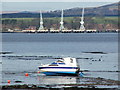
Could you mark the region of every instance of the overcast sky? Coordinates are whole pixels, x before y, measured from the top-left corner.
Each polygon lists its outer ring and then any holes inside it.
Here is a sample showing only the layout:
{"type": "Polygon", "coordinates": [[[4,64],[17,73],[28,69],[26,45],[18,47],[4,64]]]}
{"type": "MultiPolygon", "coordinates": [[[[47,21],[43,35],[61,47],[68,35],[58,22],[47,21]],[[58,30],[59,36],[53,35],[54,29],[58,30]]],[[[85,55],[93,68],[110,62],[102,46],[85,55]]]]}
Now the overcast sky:
{"type": "Polygon", "coordinates": [[[41,1],[43,0],[21,0],[21,2],[16,2],[20,0],[2,0],[2,11],[37,11],[41,10],[46,11],[55,10],[66,9],[78,7],[93,7],[100,6],[113,3],[116,2],[118,2],[118,0],[88,0],[90,1],[86,0],[59,0],[60,1],[65,1],[63,2],[57,2],[58,0],[44,0],[44,2],[41,1]],[[95,1],[100,1],[98,2],[93,2],[95,1]],[[70,2],[67,2],[68,1],[70,2]],[[103,2],[100,2],[101,1],[103,2]]]}
{"type": "Polygon", "coordinates": [[[0,0],[3,2],[118,2],[120,0],[0,0]]]}

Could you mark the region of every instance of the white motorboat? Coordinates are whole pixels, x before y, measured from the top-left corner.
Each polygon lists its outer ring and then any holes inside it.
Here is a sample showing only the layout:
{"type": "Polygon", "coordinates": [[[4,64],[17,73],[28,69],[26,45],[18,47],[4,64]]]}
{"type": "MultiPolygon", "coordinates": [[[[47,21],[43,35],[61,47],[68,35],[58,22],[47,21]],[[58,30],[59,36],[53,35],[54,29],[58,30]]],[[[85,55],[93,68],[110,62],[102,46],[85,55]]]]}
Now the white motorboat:
{"type": "Polygon", "coordinates": [[[40,72],[45,74],[46,75],[70,75],[75,76],[79,75],[80,68],[78,64],[78,60],[77,62],[76,58],[72,58],[68,57],[66,58],[60,59],[50,64],[43,65],[39,66],[39,68],[40,72]]]}

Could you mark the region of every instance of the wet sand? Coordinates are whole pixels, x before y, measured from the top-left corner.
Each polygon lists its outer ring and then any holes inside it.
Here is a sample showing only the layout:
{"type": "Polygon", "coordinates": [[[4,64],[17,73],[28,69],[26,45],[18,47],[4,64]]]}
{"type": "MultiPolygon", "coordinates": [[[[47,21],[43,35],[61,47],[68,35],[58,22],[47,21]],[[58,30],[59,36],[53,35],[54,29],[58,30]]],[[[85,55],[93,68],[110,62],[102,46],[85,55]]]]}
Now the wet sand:
{"type": "MultiPolygon", "coordinates": [[[[107,90],[118,90],[119,84],[120,86],[120,81],[107,79],[102,78],[98,77],[99,78],[85,77],[79,77],[81,76],[77,77],[61,76],[48,76],[36,75],[35,77],[34,75],[34,78],[38,78],[39,82],[35,84],[29,83],[29,82],[27,83],[23,81],[17,80],[12,80],[11,83],[7,83],[2,85],[2,88],[5,89],[52,89],[50,90],[56,89],[75,90],[80,89],[87,90],[92,88],[95,89],[93,88],[104,90],[104,89],[107,90]],[[55,78],[58,80],[54,81],[53,81],[54,79],[52,78],[55,78]],[[76,83],[73,83],[74,79],[76,83]],[[67,84],[69,83],[68,82],[68,81],[72,83],[67,84]],[[58,79],[56,78],[58,78],[60,79],[58,79]],[[65,81],[63,81],[64,79],[65,81]],[[66,82],[67,82],[66,84],[65,82],[66,82]],[[56,83],[58,84],[55,84],[56,83]]],[[[25,78],[30,79],[32,77],[33,77],[32,75],[25,78]]]]}

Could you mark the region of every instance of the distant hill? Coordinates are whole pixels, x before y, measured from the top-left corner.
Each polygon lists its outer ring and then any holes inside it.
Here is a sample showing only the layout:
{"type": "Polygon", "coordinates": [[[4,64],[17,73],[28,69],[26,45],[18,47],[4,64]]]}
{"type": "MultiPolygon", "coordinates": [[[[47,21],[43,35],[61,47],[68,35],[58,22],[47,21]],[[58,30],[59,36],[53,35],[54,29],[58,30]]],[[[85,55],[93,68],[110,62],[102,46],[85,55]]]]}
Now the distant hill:
{"type": "MultiPolygon", "coordinates": [[[[98,7],[86,8],[85,9],[85,16],[118,16],[118,3],[115,3],[111,4],[98,7]]],[[[4,18],[37,18],[39,17],[39,13],[37,12],[32,12],[24,11],[22,12],[12,13],[8,13],[4,14],[6,13],[2,14],[3,19],[4,18]]],[[[64,10],[64,16],[67,17],[76,17],[81,16],[82,8],[70,8],[72,9],[68,9],[64,10]]],[[[60,17],[61,13],[61,10],[55,10],[57,11],[45,12],[43,13],[43,17],[60,17]]]]}

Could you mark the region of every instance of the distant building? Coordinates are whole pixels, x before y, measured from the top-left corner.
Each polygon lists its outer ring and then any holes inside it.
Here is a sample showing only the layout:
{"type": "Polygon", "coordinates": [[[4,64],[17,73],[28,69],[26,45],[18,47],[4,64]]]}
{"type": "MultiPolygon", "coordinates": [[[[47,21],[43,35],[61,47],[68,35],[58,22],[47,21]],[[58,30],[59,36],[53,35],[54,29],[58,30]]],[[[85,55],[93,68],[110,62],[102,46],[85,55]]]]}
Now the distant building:
{"type": "Polygon", "coordinates": [[[30,26],[24,30],[21,31],[23,32],[36,32],[36,27],[34,26],[30,26]]]}
{"type": "Polygon", "coordinates": [[[95,29],[90,29],[86,30],[86,32],[97,32],[97,30],[95,29]]]}
{"type": "Polygon", "coordinates": [[[8,29],[8,32],[14,32],[14,30],[8,29]]]}

